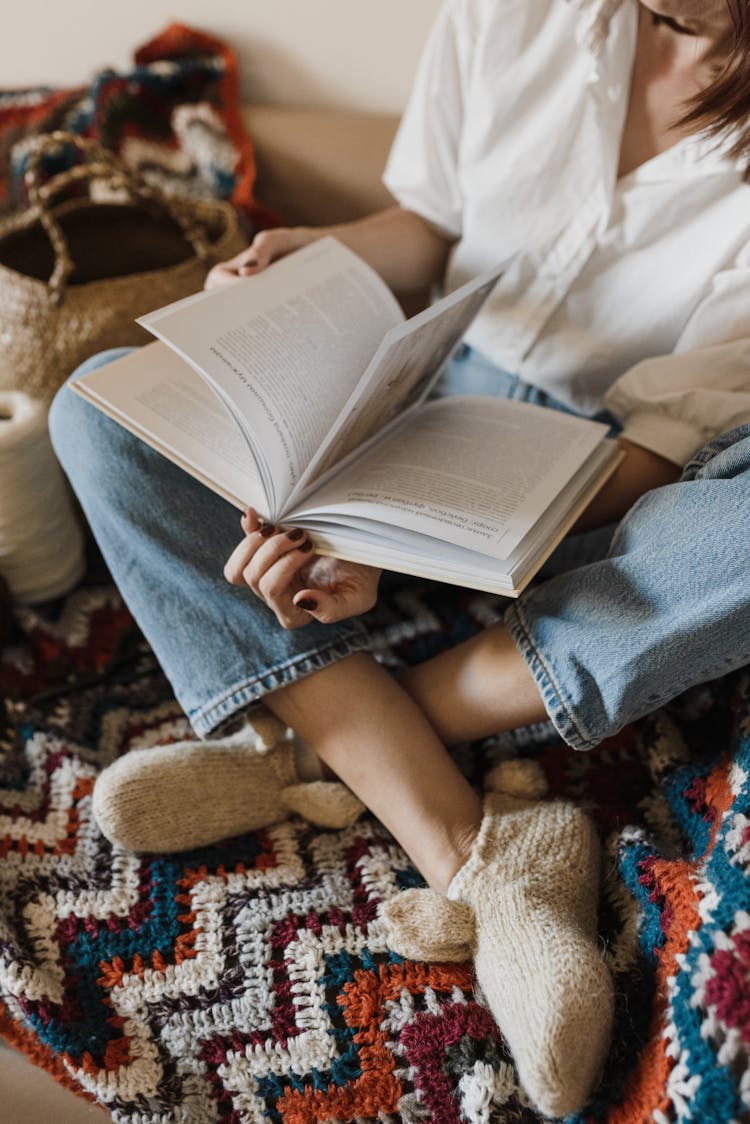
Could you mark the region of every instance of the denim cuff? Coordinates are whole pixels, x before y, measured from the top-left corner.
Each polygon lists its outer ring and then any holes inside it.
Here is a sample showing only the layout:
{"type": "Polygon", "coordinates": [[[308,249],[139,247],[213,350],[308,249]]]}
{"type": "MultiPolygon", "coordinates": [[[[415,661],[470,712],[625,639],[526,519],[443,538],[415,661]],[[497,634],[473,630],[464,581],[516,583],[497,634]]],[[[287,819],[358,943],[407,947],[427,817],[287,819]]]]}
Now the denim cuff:
{"type": "Polygon", "coordinates": [[[565,693],[556,677],[550,660],[543,655],[534,642],[531,626],[526,618],[523,604],[518,600],[506,610],[503,621],[530,670],[550,719],[557,731],[566,743],[576,750],[587,751],[599,744],[603,736],[592,736],[582,728],[575,715],[570,699],[565,693]]]}
{"type": "Polygon", "coordinates": [[[345,635],[338,634],[336,642],[308,650],[292,657],[284,663],[238,681],[202,706],[188,711],[188,717],[197,736],[203,738],[208,737],[229,720],[253,704],[259,702],[264,696],[333,664],[356,652],[370,649],[373,643],[361,623],[356,622],[345,635]]]}

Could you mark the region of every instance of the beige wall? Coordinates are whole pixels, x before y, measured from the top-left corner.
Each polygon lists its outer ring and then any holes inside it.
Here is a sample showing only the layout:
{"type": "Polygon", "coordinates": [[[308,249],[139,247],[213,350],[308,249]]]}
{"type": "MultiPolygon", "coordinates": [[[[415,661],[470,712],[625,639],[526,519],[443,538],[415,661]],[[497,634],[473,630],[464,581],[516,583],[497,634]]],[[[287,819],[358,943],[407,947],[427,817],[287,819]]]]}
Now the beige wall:
{"type": "Polygon", "coordinates": [[[394,113],[402,110],[421,45],[439,5],[439,0],[262,0],[101,0],[19,0],[8,7],[0,40],[0,86],[82,83],[101,65],[127,66],[133,49],[174,19],[205,29],[229,41],[240,57],[244,97],[256,100],[273,100],[296,105],[346,106],[394,113]]]}

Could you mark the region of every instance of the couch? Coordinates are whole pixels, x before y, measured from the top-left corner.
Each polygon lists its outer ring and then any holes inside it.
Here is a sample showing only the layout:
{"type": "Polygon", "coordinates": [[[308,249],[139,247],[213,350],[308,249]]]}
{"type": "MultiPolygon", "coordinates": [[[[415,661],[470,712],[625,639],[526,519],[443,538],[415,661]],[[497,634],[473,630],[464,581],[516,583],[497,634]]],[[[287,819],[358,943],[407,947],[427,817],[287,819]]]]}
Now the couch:
{"type": "Polygon", "coordinates": [[[257,191],[260,200],[293,223],[317,225],[352,219],[389,205],[392,198],[379,180],[397,124],[397,118],[391,115],[343,109],[309,109],[262,104],[248,107],[243,112],[244,120],[255,143],[258,168],[257,191]]]}

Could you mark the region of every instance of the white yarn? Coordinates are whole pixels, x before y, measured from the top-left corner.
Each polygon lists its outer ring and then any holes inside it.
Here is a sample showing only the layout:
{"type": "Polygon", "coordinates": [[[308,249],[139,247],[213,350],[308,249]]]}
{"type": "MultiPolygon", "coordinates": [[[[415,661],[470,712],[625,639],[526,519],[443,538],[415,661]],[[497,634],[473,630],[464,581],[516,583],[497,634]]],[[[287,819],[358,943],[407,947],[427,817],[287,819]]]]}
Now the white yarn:
{"type": "Polygon", "coordinates": [[[75,516],[63,474],[52,450],[47,428],[47,411],[44,405],[20,391],[0,391],[0,571],[15,599],[23,603],[34,603],[60,596],[69,590],[82,576],[84,565],[83,535],[75,516]]]}

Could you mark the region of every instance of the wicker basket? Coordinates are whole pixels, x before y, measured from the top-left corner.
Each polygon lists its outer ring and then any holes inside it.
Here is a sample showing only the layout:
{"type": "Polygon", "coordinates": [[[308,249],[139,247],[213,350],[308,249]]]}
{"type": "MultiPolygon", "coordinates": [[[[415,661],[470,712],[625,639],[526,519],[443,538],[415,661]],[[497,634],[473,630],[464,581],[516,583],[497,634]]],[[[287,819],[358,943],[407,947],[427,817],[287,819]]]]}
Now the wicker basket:
{"type": "Polygon", "coordinates": [[[235,210],[226,202],[171,199],[130,172],[116,157],[93,142],[72,134],[57,132],[39,138],[31,156],[26,177],[31,208],[0,223],[0,389],[20,389],[47,402],[80,361],[102,349],[144,343],[152,337],[133,322],[136,317],[200,289],[210,264],[233,256],[246,245],[235,210]],[[44,153],[71,144],[83,152],[85,160],[40,185],[39,163],[44,153]],[[52,204],[59,192],[77,182],[88,186],[88,196],[52,204]]]}

